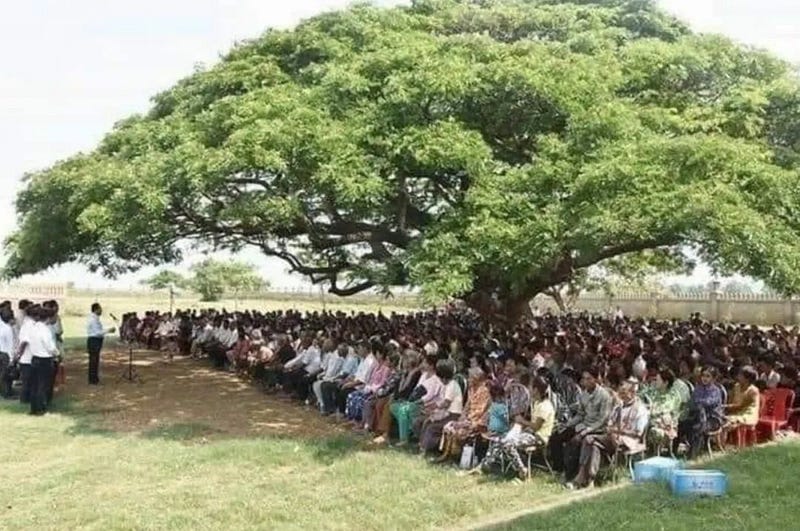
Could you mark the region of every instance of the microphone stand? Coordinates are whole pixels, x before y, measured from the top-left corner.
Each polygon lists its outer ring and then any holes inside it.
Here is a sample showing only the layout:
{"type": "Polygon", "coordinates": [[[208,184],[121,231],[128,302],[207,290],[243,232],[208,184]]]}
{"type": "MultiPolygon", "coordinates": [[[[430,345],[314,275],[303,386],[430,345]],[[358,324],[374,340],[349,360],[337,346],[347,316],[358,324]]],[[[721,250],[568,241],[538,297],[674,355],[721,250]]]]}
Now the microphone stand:
{"type": "Polygon", "coordinates": [[[124,380],[130,383],[136,382],[137,383],[142,384],[143,382],[136,369],[133,363],[133,353],[134,351],[133,342],[129,337],[125,337],[124,332],[117,319],[112,313],[111,315],[112,318],[119,327],[120,325],[120,331],[124,341],[128,348],[128,363],[119,376],[118,381],[124,380]]]}
{"type": "Polygon", "coordinates": [[[144,382],[139,375],[133,363],[133,351],[134,351],[132,342],[126,341],[128,348],[128,363],[126,369],[125,367],[119,377],[119,380],[125,380],[131,383],[135,382],[141,384],[144,382]]]}

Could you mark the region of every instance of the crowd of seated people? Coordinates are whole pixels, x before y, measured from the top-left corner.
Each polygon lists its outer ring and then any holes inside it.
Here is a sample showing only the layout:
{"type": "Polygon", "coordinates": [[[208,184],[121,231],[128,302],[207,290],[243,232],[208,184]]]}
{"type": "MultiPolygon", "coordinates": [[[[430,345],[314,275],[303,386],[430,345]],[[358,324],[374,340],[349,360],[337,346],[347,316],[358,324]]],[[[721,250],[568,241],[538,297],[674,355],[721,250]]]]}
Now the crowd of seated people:
{"type": "MultiPolygon", "coordinates": [[[[438,462],[472,460],[475,473],[514,471],[522,479],[529,475],[532,454],[562,475],[571,489],[592,486],[605,461],[620,452],[686,453],[691,459],[710,447],[709,441],[722,445],[739,428],[757,425],[762,392],[780,387],[794,390],[798,383],[799,329],[711,323],[695,315],[686,320],[660,321],[585,314],[537,316],[508,329],[489,324],[470,311],[454,310],[393,315],[331,312],[233,312],[208,310],[165,314],[150,311],[141,319],[132,313],[125,316],[121,336],[154,349],[174,344],[173,351],[198,358],[207,357],[217,368],[237,373],[269,393],[283,393],[317,409],[320,413],[370,436],[372,443],[411,446],[438,462]]],[[[798,403],[793,403],[791,412],[796,418],[798,403]]]]}

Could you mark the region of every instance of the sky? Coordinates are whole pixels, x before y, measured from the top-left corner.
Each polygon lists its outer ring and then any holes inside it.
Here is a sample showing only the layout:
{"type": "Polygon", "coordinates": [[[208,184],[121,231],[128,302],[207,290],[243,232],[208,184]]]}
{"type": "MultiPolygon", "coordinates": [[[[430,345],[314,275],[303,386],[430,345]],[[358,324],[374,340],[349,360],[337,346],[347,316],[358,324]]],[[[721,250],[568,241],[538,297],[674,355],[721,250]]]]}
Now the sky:
{"type": "MultiPolygon", "coordinates": [[[[24,1],[0,0],[2,11],[0,22],[0,143],[0,211],[5,213],[0,228],[0,238],[5,238],[14,228],[13,201],[24,173],[44,168],[79,151],[90,151],[118,120],[149,108],[151,97],[191,73],[197,63],[212,64],[237,41],[260,35],[268,27],[286,28],[317,13],[347,6],[350,0],[120,0],[28,0],[24,1]]],[[[697,31],[722,33],[744,43],[766,48],[800,65],[800,0],[661,0],[661,6],[690,23],[697,31]]],[[[46,272],[28,280],[47,282],[74,282],[81,287],[131,287],[154,270],[147,270],[112,281],[90,273],[80,265],[70,264],[46,272]]],[[[264,258],[256,252],[245,252],[240,258],[255,264],[274,286],[289,287],[304,285],[303,278],[286,274],[286,266],[278,260],[264,258]]],[[[708,280],[710,273],[701,268],[693,279],[702,282],[708,280]]],[[[385,0],[373,3],[386,5],[404,3],[399,1],[385,0]]],[[[202,258],[194,256],[187,261],[187,265],[202,258]]]]}

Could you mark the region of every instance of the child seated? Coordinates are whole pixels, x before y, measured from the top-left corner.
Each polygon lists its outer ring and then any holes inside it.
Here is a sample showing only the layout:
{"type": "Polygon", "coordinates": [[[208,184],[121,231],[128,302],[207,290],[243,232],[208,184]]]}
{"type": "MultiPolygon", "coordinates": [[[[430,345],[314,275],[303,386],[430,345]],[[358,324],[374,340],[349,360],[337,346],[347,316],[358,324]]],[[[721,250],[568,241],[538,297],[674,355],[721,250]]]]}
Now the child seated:
{"type": "Polygon", "coordinates": [[[500,385],[494,383],[490,388],[491,403],[489,408],[488,417],[488,438],[492,440],[499,440],[503,438],[510,429],[509,422],[509,411],[506,399],[505,389],[500,385]]]}

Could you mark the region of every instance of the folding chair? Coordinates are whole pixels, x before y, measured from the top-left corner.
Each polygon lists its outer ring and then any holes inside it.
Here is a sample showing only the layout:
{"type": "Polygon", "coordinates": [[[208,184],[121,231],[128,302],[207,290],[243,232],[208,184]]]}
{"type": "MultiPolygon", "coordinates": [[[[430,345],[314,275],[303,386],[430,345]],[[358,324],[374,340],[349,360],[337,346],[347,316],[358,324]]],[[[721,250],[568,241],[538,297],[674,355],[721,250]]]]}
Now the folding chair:
{"type": "Polygon", "coordinates": [[[625,465],[629,472],[631,479],[634,479],[634,463],[637,458],[640,460],[646,457],[647,453],[647,436],[649,429],[648,425],[639,440],[640,444],[636,447],[630,449],[619,446],[610,459],[612,470],[612,481],[616,483],[618,479],[618,470],[622,464],[624,458],[625,465]]]}
{"type": "Polygon", "coordinates": [[[548,453],[548,448],[547,444],[542,444],[528,447],[522,449],[523,453],[527,456],[527,476],[529,480],[532,475],[533,466],[548,473],[555,477],[556,474],[553,469],[549,460],[548,453]],[[533,458],[537,453],[541,454],[543,464],[537,464],[533,462],[533,458]]]}
{"type": "MultiPolygon", "coordinates": [[[[706,436],[706,447],[709,457],[713,457],[713,452],[712,445],[716,444],[721,453],[725,453],[727,449],[725,439],[725,431],[722,426],[716,430],[710,431],[706,436]]],[[[722,384],[717,384],[722,396],[722,405],[727,404],[728,400],[728,393],[726,388],[722,384]]]]}

